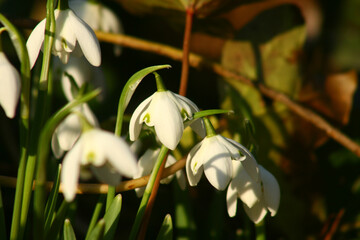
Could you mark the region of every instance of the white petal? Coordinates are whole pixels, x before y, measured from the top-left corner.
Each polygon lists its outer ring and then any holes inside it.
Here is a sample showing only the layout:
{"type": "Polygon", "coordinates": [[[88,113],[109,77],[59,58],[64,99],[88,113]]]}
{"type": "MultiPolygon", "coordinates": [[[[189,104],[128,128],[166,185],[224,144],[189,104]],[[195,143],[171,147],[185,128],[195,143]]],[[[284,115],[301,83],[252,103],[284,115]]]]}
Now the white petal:
{"type": "Polygon", "coordinates": [[[120,174],[129,178],[133,178],[133,176],[137,174],[138,169],[136,159],[130,148],[126,142],[121,138],[116,136],[112,133],[98,130],[97,139],[97,143],[101,146],[110,165],[120,174]]]}
{"type": "Polygon", "coordinates": [[[176,173],[177,182],[178,182],[180,189],[185,190],[186,188],[186,178],[184,173],[182,169],[180,171],[179,169],[176,173]]]}
{"type": "Polygon", "coordinates": [[[231,158],[234,160],[239,160],[241,161],[245,159],[246,157],[247,156],[242,156],[238,147],[234,145],[230,142],[228,141],[229,139],[220,135],[216,135],[216,137],[218,140],[220,142],[225,146],[231,155],[231,158]]]}
{"type": "Polygon", "coordinates": [[[203,163],[208,159],[205,159],[204,155],[206,151],[206,147],[208,144],[208,139],[206,138],[204,139],[193,147],[189,153],[187,160],[188,159],[190,169],[193,174],[197,174],[198,170],[202,167],[203,163]],[[205,145],[205,148],[201,146],[205,145]]]}
{"type": "Polygon", "coordinates": [[[79,137],[81,133],[82,129],[79,118],[75,113],[72,113],[65,118],[56,129],[56,134],[58,139],[59,145],[62,150],[67,151],[71,149],[79,137]]]}
{"type": "Polygon", "coordinates": [[[237,207],[237,193],[236,189],[233,185],[233,182],[230,182],[229,186],[227,190],[226,200],[227,206],[228,215],[231,217],[233,217],[236,215],[237,207]]]}
{"type": "Polygon", "coordinates": [[[129,137],[131,141],[135,141],[138,138],[141,131],[142,125],[143,120],[142,122],[141,116],[144,111],[146,111],[152,99],[153,95],[143,101],[135,110],[130,120],[129,127],[129,137]]]}
{"type": "Polygon", "coordinates": [[[92,29],[84,22],[79,18],[71,11],[70,10],[69,14],[72,30],[75,35],[76,35],[76,39],[77,39],[84,55],[91,65],[95,66],[100,66],[101,62],[101,55],[100,46],[98,41],[92,29]]]}
{"type": "Polygon", "coordinates": [[[51,145],[52,150],[54,154],[55,158],[60,159],[64,152],[60,147],[60,145],[58,140],[57,131],[55,130],[52,136],[51,145]]]}
{"type": "Polygon", "coordinates": [[[236,188],[239,197],[242,201],[244,203],[250,208],[261,199],[262,195],[261,186],[260,182],[256,182],[249,176],[247,172],[244,168],[242,164],[242,162],[236,161],[232,161],[233,167],[233,178],[232,182],[236,188]]]}
{"type": "Polygon", "coordinates": [[[31,33],[27,41],[26,46],[28,51],[30,64],[30,68],[33,68],[34,65],[38,56],[42,45],[44,40],[45,31],[46,19],[43,19],[34,29],[31,33]]]}
{"type": "Polygon", "coordinates": [[[182,118],[177,108],[175,103],[169,98],[166,92],[156,92],[153,98],[149,107],[150,117],[150,126],[152,121],[154,124],[155,131],[161,143],[171,150],[174,150],[178,144],[182,136],[184,128],[182,118]]]}
{"type": "Polygon", "coordinates": [[[242,160],[242,163],[245,169],[252,179],[257,182],[258,180],[259,182],[259,172],[258,165],[256,161],[254,156],[251,154],[249,150],[239,143],[231,139],[227,138],[226,139],[227,141],[231,143],[238,148],[245,157],[246,157],[245,160],[242,160]]]}
{"type": "Polygon", "coordinates": [[[189,120],[191,121],[187,122],[191,128],[192,128],[194,132],[200,136],[202,138],[204,138],[206,136],[206,132],[204,122],[202,118],[198,118],[200,119],[189,120]]]}
{"type": "Polygon", "coordinates": [[[231,160],[229,156],[224,156],[223,152],[219,152],[219,153],[215,155],[204,163],[204,171],[206,176],[208,180],[216,189],[220,190],[224,190],[227,186],[230,180],[231,180],[232,172],[232,167],[231,160]]]}
{"type": "Polygon", "coordinates": [[[273,175],[260,165],[259,166],[260,174],[263,185],[264,193],[265,204],[267,208],[271,213],[271,216],[275,216],[277,212],[279,206],[280,200],[280,188],[278,183],[276,179],[273,175]]]}
{"type": "Polygon", "coordinates": [[[69,202],[73,200],[76,194],[76,190],[77,188],[80,169],[81,153],[82,149],[82,145],[81,143],[77,143],[66,155],[63,160],[61,174],[61,178],[62,188],[65,200],[69,202]]]}
{"type": "Polygon", "coordinates": [[[191,162],[193,161],[193,157],[201,146],[202,144],[202,142],[200,142],[192,148],[193,149],[189,152],[186,163],[186,170],[187,176],[190,186],[196,186],[200,180],[203,172],[203,168],[201,167],[200,167],[195,174],[193,171],[193,166],[191,165],[195,165],[191,162]]]}
{"type": "Polygon", "coordinates": [[[17,103],[19,99],[21,82],[19,73],[17,71],[10,63],[3,52],[0,52],[0,86],[1,84],[0,91],[0,104],[3,108],[8,118],[12,118],[15,116],[17,103]]]}
{"type": "Polygon", "coordinates": [[[87,165],[91,164],[98,167],[99,166],[103,166],[106,162],[106,150],[104,149],[104,145],[106,145],[106,140],[109,140],[107,139],[103,139],[103,135],[101,130],[96,129],[92,129],[87,131],[83,133],[78,141],[83,143],[83,149],[81,163],[83,165],[87,165]]]}
{"type": "Polygon", "coordinates": [[[157,159],[159,153],[159,149],[158,149],[155,151],[151,149],[147,149],[144,154],[140,157],[137,164],[138,166],[138,171],[136,175],[134,175],[134,178],[139,178],[147,175],[151,173],[153,169],[155,163],[157,159]]]}
{"type": "Polygon", "coordinates": [[[247,207],[245,204],[243,206],[246,213],[252,222],[253,221],[254,223],[258,223],[266,216],[267,212],[267,211],[263,204],[264,204],[263,201],[259,201],[261,202],[257,202],[252,208],[247,207]]]}
{"type": "Polygon", "coordinates": [[[170,91],[166,91],[166,93],[171,100],[175,103],[179,110],[184,121],[188,119],[191,119],[193,114],[193,108],[190,107],[182,98],[187,99],[185,100],[191,101],[186,98],[177,94],[173,93],[170,91]]]}

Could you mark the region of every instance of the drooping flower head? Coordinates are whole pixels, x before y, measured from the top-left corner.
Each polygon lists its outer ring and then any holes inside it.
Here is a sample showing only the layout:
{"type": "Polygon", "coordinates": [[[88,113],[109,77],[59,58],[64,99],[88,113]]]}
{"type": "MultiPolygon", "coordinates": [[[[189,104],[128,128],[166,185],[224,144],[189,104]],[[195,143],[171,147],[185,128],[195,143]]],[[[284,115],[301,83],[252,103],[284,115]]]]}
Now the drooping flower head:
{"type": "MultiPolygon", "coordinates": [[[[154,127],[156,134],[162,144],[164,144],[169,149],[174,150],[178,144],[182,136],[184,128],[184,121],[188,120],[192,120],[192,117],[195,112],[199,111],[198,107],[190,100],[185,97],[179,95],[165,89],[161,81],[160,77],[156,74],[158,89],[154,94],[142,102],[135,110],[130,120],[129,130],[130,140],[135,141],[139,136],[143,123],[151,127],[154,127]]],[[[204,129],[202,122],[198,123],[201,119],[197,119],[196,122],[192,122],[191,126],[197,128],[193,130],[201,133],[204,129]]]]}
{"type": "Polygon", "coordinates": [[[95,175],[100,180],[113,185],[120,181],[120,176],[125,176],[132,179],[138,171],[136,160],[134,155],[125,141],[122,139],[109,132],[94,128],[83,133],[70,151],[65,155],[62,165],[61,180],[64,196],[66,201],[72,201],[75,196],[79,178],[81,167],[91,167],[91,169],[95,175]],[[113,179],[114,177],[118,179],[113,179]]]}
{"type": "MultiPolygon", "coordinates": [[[[104,32],[108,32],[117,34],[119,33],[123,33],[123,28],[121,23],[119,19],[110,9],[99,2],[88,1],[80,0],[70,0],[69,5],[72,10],[94,30],[99,30],[104,32]]],[[[114,52],[117,56],[121,54],[121,46],[115,44],[114,48],[114,52]]]]}
{"type": "Polygon", "coordinates": [[[11,64],[8,60],[4,53],[5,52],[0,51],[0,104],[4,110],[7,117],[10,118],[14,118],[16,111],[17,104],[19,99],[21,83],[20,76],[17,70],[11,64]]]}
{"type": "Polygon", "coordinates": [[[209,182],[218,190],[224,190],[228,184],[232,177],[233,171],[232,160],[236,160],[241,161],[246,170],[255,181],[258,179],[258,167],[255,159],[245,147],[238,143],[232,140],[216,134],[209,120],[206,117],[204,120],[206,125],[207,135],[201,142],[194,146],[188,155],[186,165],[186,170],[188,179],[191,186],[196,186],[200,180],[203,171],[209,182]]]}
{"type": "MultiPolygon", "coordinates": [[[[92,29],[82,20],[69,8],[65,9],[54,9],[54,12],[56,24],[55,39],[52,50],[52,53],[60,58],[63,63],[67,63],[71,52],[75,50],[76,44],[78,41],[81,51],[76,51],[85,56],[89,63],[95,66],[99,66],[101,62],[101,55],[99,43],[92,29]]],[[[26,43],[29,54],[30,63],[31,69],[35,63],[43,44],[45,32],[46,19],[43,19],[34,29],[30,35],[26,43]]]]}
{"type": "Polygon", "coordinates": [[[237,200],[239,199],[243,202],[243,206],[246,213],[253,222],[256,223],[260,222],[266,215],[269,210],[272,216],[275,216],[279,207],[280,197],[280,187],[275,177],[263,167],[259,164],[259,174],[260,176],[259,181],[254,181],[248,174],[240,162],[233,161],[234,175],[227,191],[227,208],[229,216],[233,218],[236,214],[237,208],[237,200]]]}

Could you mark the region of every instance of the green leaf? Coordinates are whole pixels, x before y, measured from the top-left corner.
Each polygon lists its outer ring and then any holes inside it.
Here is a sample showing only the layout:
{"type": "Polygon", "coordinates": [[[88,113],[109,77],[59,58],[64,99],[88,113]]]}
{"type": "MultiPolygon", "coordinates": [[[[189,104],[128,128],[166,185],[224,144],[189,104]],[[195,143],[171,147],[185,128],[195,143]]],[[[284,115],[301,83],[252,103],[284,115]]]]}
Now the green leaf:
{"type": "Polygon", "coordinates": [[[69,204],[64,200],[61,205],[59,209],[56,213],[53,221],[52,222],[50,229],[46,232],[45,233],[45,239],[55,239],[61,230],[62,224],[64,222],[68,208],[69,208],[69,204]]]}
{"type": "Polygon", "coordinates": [[[45,225],[44,229],[46,233],[49,229],[51,225],[55,209],[58,195],[59,191],[60,181],[60,177],[61,165],[59,164],[53,187],[52,188],[49,198],[46,205],[45,212],[45,225]]]}
{"type": "Polygon", "coordinates": [[[97,221],[99,217],[105,201],[105,196],[107,195],[101,194],[98,201],[96,205],[90,222],[87,233],[85,239],[88,240],[90,236],[91,235],[93,230],[97,225],[97,221]]]}
{"type": "Polygon", "coordinates": [[[76,240],[76,237],[73,229],[69,219],[65,219],[63,232],[64,238],[64,240],[76,240]]]}
{"type": "Polygon", "coordinates": [[[159,233],[157,237],[157,240],[172,240],[173,238],[173,228],[172,219],[170,214],[167,214],[164,219],[163,223],[160,229],[159,233]]]}
{"type": "Polygon", "coordinates": [[[196,112],[193,116],[194,119],[200,118],[211,115],[220,114],[229,114],[234,112],[231,110],[215,109],[209,109],[211,110],[207,110],[196,112]]]}
{"type": "Polygon", "coordinates": [[[137,87],[143,79],[146,76],[151,73],[155,72],[155,71],[167,68],[171,68],[171,66],[169,65],[156,65],[158,66],[154,66],[143,69],[137,72],[133,75],[129,79],[124,87],[119,100],[117,119],[115,131],[115,135],[120,136],[121,134],[121,130],[124,112],[129,102],[137,87]]]}
{"type": "Polygon", "coordinates": [[[109,240],[114,238],[115,233],[118,221],[119,221],[120,213],[122,205],[122,197],[119,193],[118,195],[116,195],[109,208],[106,212],[104,216],[105,224],[104,239],[109,240]]]}
{"type": "Polygon", "coordinates": [[[91,232],[88,238],[86,239],[91,240],[100,240],[104,238],[105,226],[105,221],[106,220],[102,219],[98,221],[98,222],[91,232]]]}

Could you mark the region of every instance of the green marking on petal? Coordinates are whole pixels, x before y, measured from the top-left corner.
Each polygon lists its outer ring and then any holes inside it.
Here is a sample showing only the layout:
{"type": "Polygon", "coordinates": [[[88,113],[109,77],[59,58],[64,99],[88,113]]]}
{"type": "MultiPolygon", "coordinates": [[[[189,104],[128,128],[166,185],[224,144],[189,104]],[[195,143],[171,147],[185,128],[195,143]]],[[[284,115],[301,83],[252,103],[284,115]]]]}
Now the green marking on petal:
{"type": "Polygon", "coordinates": [[[181,109],[181,115],[184,120],[189,119],[190,119],[191,116],[189,115],[185,109],[181,109]]]}
{"type": "Polygon", "coordinates": [[[91,152],[88,153],[86,157],[87,163],[91,164],[91,163],[95,162],[95,153],[91,151],[91,152]]]}
{"type": "Polygon", "coordinates": [[[144,116],[143,120],[144,122],[149,123],[150,121],[150,114],[148,113],[144,116]]]}
{"type": "Polygon", "coordinates": [[[65,49],[69,48],[68,47],[66,40],[63,38],[61,40],[64,50],[65,49]]]}

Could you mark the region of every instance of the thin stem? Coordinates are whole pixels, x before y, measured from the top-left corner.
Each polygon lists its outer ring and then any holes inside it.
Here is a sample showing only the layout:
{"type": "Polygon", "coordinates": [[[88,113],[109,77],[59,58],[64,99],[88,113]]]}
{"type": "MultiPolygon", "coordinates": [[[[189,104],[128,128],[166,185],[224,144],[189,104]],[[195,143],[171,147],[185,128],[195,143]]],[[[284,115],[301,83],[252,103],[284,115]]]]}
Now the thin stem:
{"type": "Polygon", "coordinates": [[[179,94],[183,96],[185,96],[187,91],[188,80],[189,64],[190,41],[193,19],[194,11],[194,7],[195,6],[191,5],[187,8],[186,13],[186,19],[184,37],[183,42],[182,63],[181,77],[180,81],[179,94]]]}
{"type": "Polygon", "coordinates": [[[147,228],[150,218],[151,214],[155,201],[160,183],[161,178],[162,180],[162,175],[166,162],[167,157],[168,155],[168,151],[167,154],[165,156],[165,160],[163,160],[158,173],[155,180],[154,186],[151,193],[148,203],[146,207],[143,219],[139,233],[138,240],[142,240],[145,239],[146,232],[147,228]]]}
{"type": "Polygon", "coordinates": [[[258,223],[255,225],[256,233],[256,240],[266,240],[266,236],[265,223],[263,219],[262,221],[258,223]]]}
{"type": "Polygon", "coordinates": [[[129,239],[131,240],[135,240],[139,230],[145,211],[156,180],[161,166],[168,152],[168,148],[166,148],[163,144],[161,148],[161,149],[149,180],[144,192],[144,194],[137,213],[136,218],[131,231],[129,239]]]}

